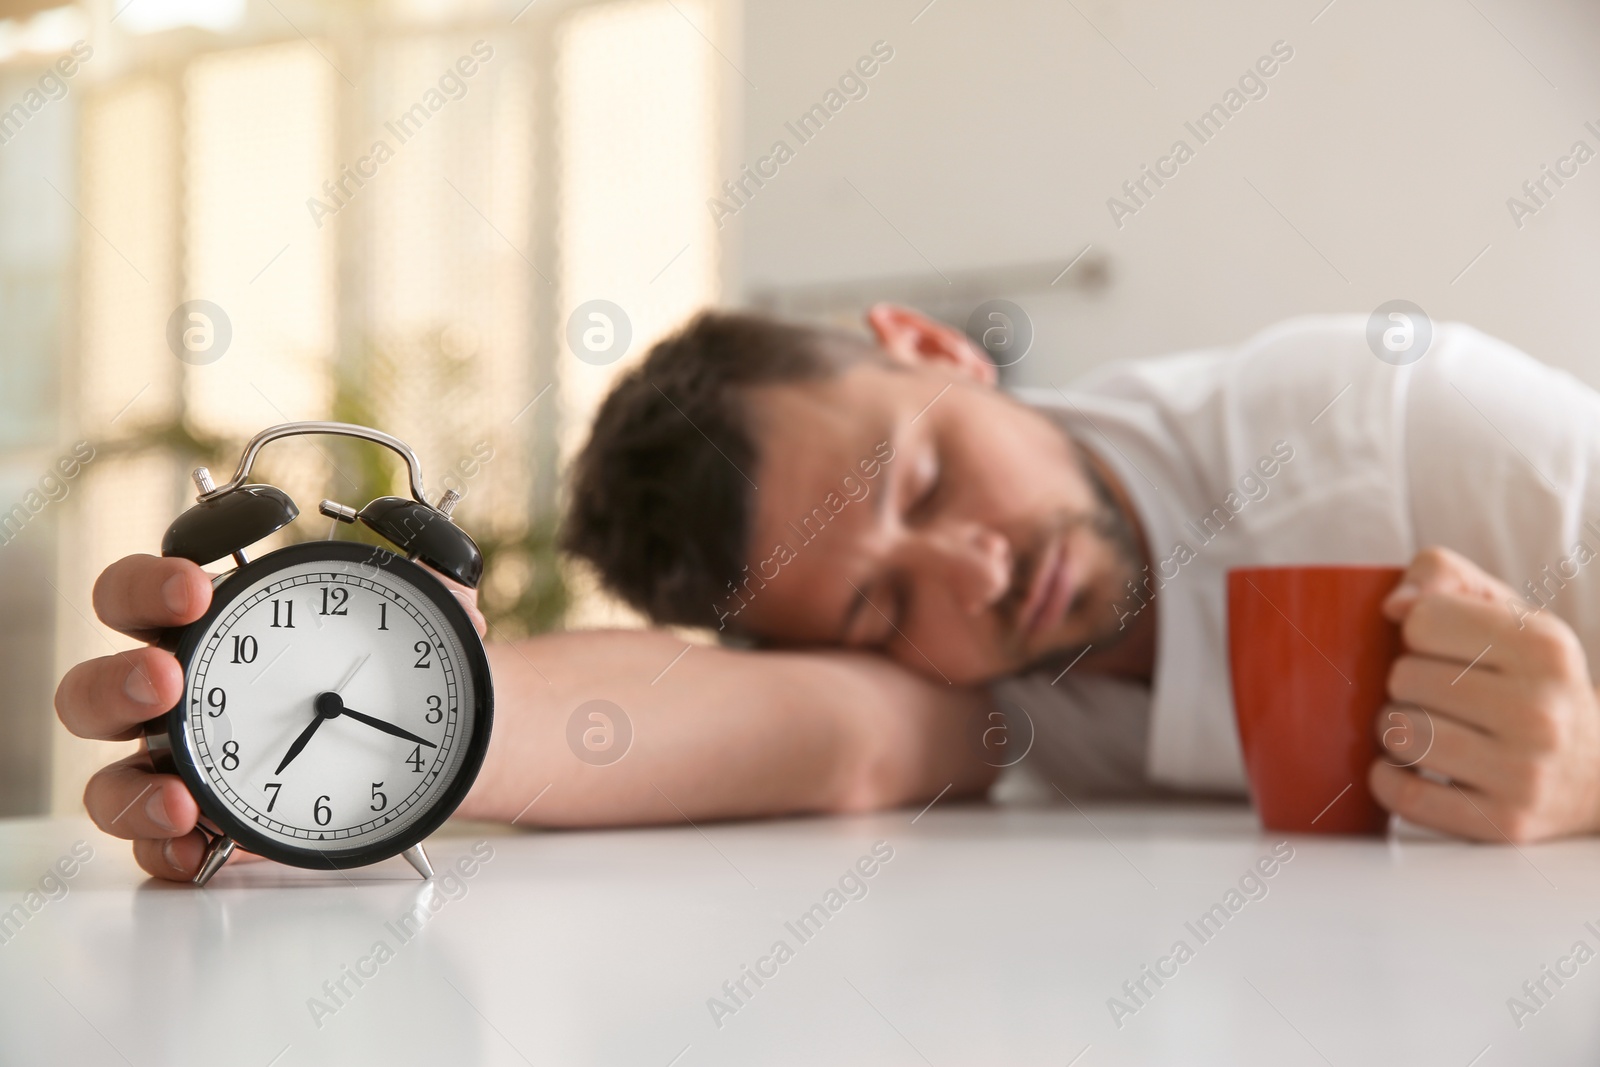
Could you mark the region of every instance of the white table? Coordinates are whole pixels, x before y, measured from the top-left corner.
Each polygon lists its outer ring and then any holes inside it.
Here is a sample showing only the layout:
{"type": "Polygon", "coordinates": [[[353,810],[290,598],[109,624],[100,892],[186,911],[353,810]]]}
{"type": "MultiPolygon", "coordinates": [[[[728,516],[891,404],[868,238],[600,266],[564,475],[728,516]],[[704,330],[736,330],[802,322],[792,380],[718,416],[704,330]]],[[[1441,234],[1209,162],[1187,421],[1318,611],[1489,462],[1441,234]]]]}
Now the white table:
{"type": "Polygon", "coordinates": [[[11,908],[78,839],[95,849],[62,898],[43,905],[0,945],[0,1063],[61,1065],[554,1064],[702,1065],[1247,1064],[1559,1065],[1600,1063],[1600,959],[1586,963],[1518,1030],[1506,1002],[1580,940],[1599,951],[1600,841],[1517,849],[1432,840],[1291,839],[1294,856],[1203,945],[1189,927],[1279,840],[1259,833],[1248,810],[1230,806],[1101,806],[1013,809],[940,805],[925,813],[639,831],[438,836],[429,847],[439,872],[476,847],[493,855],[469,879],[426,888],[399,859],[343,878],[262,864],[227,869],[203,892],[143,880],[122,845],[75,821],[0,823],[0,908],[11,908]],[[788,928],[880,840],[894,856],[804,942],[788,928]],[[1175,970],[1118,1029],[1107,1002],[1183,938],[1195,953],[1175,970]],[[736,1003],[722,989],[783,939],[793,958],[758,964],[772,974],[736,1003]],[[350,967],[370,974],[336,1001],[323,990],[350,967]],[[395,925],[412,907],[439,905],[413,933],[395,925]],[[709,997],[738,1009],[714,1022],[709,997]]]}

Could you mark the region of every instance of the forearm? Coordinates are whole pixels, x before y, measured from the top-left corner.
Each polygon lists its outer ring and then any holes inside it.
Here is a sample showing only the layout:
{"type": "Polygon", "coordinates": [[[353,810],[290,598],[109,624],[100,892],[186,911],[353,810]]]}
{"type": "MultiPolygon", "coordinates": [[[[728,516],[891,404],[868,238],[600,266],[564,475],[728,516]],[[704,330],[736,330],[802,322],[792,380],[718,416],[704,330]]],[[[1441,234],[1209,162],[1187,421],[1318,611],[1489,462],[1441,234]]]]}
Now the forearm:
{"type": "Polygon", "coordinates": [[[553,826],[598,826],[869,809],[909,802],[953,784],[959,793],[984,788],[992,775],[970,743],[971,723],[987,704],[981,695],[932,686],[883,660],[829,653],[752,653],[696,645],[676,661],[686,642],[661,630],[558,633],[489,649],[497,694],[495,732],[483,771],[459,813],[464,817],[553,826]],[[629,717],[632,743],[621,759],[600,767],[579,759],[568,745],[567,722],[577,707],[596,698],[613,702],[629,717]]]}

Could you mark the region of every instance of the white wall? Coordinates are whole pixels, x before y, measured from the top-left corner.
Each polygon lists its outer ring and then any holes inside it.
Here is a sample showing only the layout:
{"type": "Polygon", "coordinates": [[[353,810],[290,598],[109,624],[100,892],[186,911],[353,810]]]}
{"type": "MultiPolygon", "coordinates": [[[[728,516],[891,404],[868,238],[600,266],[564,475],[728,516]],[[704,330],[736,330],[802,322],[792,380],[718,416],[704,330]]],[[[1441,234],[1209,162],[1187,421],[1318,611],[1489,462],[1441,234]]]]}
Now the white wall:
{"type": "Polygon", "coordinates": [[[953,273],[1034,263],[1042,269],[1036,292],[1007,291],[1035,318],[1039,340],[1013,380],[1042,384],[1103,360],[1236,340],[1279,318],[1310,311],[1369,311],[1390,298],[1413,299],[1436,319],[1465,319],[1599,385],[1600,357],[1590,311],[1600,287],[1600,158],[1589,163],[1519,232],[1505,201],[1580,138],[1600,152],[1585,119],[1600,124],[1600,7],[1580,0],[1428,0],[1400,5],[1357,0],[1299,0],[1292,4],[1245,0],[1200,4],[1091,0],[938,0],[913,21],[927,0],[862,3],[858,0],[748,0],[741,67],[755,87],[745,97],[745,159],[754,161],[778,137],[797,143],[782,124],[810,106],[879,38],[894,46],[894,60],[729,221],[719,235],[739,248],[745,291],[890,275],[953,273]],[[1250,103],[1120,230],[1112,222],[1105,200],[1179,138],[1199,144],[1181,125],[1206,109],[1280,38],[1295,49],[1260,99],[1250,103]],[[1047,283],[1087,243],[1108,258],[1112,283],[1097,295],[1047,283]],[[1490,250],[1453,285],[1452,281],[1487,244],[1490,250]]]}

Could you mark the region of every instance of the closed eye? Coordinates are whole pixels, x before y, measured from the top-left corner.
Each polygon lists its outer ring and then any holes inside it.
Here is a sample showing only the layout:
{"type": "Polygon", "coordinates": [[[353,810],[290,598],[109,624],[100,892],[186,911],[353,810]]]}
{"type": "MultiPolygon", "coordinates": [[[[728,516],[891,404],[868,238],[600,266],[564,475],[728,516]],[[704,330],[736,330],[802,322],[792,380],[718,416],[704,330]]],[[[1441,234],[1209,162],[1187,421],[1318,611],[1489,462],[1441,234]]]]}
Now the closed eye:
{"type": "Polygon", "coordinates": [[[934,503],[943,484],[942,466],[935,463],[932,473],[918,494],[916,498],[906,510],[905,517],[910,522],[924,521],[930,514],[934,503]]]}

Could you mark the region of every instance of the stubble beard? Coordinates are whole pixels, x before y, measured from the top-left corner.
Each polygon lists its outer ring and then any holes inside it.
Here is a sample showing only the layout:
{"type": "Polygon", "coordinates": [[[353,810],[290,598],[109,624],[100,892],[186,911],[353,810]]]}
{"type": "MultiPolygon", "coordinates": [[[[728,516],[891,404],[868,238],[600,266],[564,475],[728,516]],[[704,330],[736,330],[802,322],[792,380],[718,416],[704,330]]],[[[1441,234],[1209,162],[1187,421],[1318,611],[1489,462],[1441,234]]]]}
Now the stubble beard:
{"type": "MultiPolygon", "coordinates": [[[[1110,564],[1100,580],[1077,591],[1066,618],[1103,619],[1103,624],[1091,627],[1083,637],[1060,649],[1037,654],[1019,673],[1049,669],[1062,670],[1091,648],[1105,652],[1115,648],[1133,632],[1117,616],[1118,591],[1135,581],[1148,561],[1131,517],[1119,502],[1108,483],[1078,443],[1070,442],[1082,473],[1094,492],[1095,502],[1089,510],[1060,513],[1048,526],[1038,544],[1048,544],[1052,538],[1064,537],[1075,528],[1085,528],[1105,552],[1110,564]]],[[[1030,559],[1028,574],[1037,563],[1030,559]]]]}

